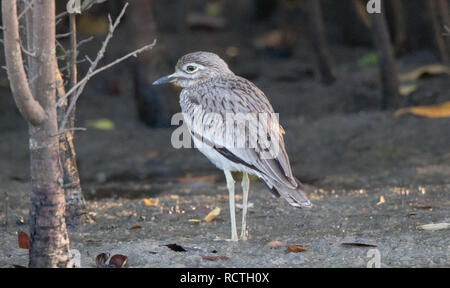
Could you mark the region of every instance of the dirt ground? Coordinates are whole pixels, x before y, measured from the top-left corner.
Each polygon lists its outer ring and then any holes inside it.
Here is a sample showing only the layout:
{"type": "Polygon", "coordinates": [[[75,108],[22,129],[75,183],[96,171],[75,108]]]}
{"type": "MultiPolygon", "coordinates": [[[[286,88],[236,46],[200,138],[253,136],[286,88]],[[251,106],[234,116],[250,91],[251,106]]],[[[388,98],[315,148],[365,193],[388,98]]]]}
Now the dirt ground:
{"type": "MultiPolygon", "coordinates": [[[[323,86],[313,80],[307,71],[311,68],[308,54],[299,53],[289,60],[252,57],[230,65],[238,74],[259,76],[252,79],[267,95],[280,115],[280,120],[286,131],[286,143],[295,175],[306,184],[314,207],[307,210],[296,210],[282,200],[275,199],[261,182],[252,181],[248,221],[250,238],[247,242],[232,243],[224,240],[230,237],[228,198],[224,177],[195,149],[175,150],[169,140],[174,129],[151,129],[138,122],[134,106],[129,65],[124,64],[91,81],[80,101],[78,111],[78,126],[87,127],[89,120],[107,118],[114,122],[115,128],[109,131],[91,129],[77,134],[76,144],[83,187],[88,201],[90,220],[70,232],[71,248],[79,250],[82,267],[95,267],[95,256],[103,252],[128,256],[130,267],[365,267],[379,255],[381,267],[450,267],[450,230],[422,231],[417,226],[431,223],[450,222],[450,119],[429,119],[406,116],[395,118],[392,111],[382,112],[378,111],[379,93],[376,68],[358,68],[356,59],[368,51],[334,47],[340,70],[339,80],[331,86],[323,86]],[[306,247],[307,251],[299,253],[286,253],[286,247],[268,247],[270,241],[281,241],[306,247]],[[221,214],[211,222],[195,222],[191,219],[202,219],[215,207],[221,207],[221,214]],[[113,96],[109,91],[116,81],[120,84],[121,94],[113,96]],[[172,251],[166,245],[175,243],[185,248],[185,252],[172,251]],[[160,199],[156,206],[146,206],[144,198],[160,199]],[[202,256],[227,256],[211,262],[202,256]],[[360,245],[342,245],[355,242],[360,245]]],[[[0,225],[0,268],[27,264],[27,251],[18,248],[17,235],[18,230],[28,231],[28,176],[27,128],[15,109],[2,72],[0,95],[0,221],[5,222],[6,193],[8,197],[8,226],[0,225]]],[[[419,80],[419,90],[409,98],[411,104],[426,104],[450,100],[450,83],[448,75],[419,80]]],[[[424,64],[415,58],[400,59],[400,71],[406,71],[424,64]]],[[[193,50],[210,45],[207,39],[191,45],[193,50]]],[[[170,46],[172,40],[168,37],[162,45],[170,46]]],[[[238,208],[237,218],[239,227],[241,213],[238,208]]],[[[171,71],[160,71],[165,75],[171,71]]]]}

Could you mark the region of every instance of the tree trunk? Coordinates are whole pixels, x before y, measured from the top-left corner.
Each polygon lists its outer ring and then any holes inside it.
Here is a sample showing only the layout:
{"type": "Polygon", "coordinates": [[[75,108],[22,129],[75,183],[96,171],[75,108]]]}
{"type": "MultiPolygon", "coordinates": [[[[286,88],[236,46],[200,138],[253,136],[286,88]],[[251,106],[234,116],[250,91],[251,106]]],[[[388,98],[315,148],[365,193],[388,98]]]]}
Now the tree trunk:
{"type": "Polygon", "coordinates": [[[447,48],[447,53],[450,49],[450,31],[447,29],[450,29],[450,16],[449,1],[447,0],[439,0],[438,4],[440,15],[441,20],[443,25],[441,25],[447,28],[443,30],[445,34],[446,32],[446,38],[445,36],[447,48]]]}
{"type": "MultiPolygon", "coordinates": [[[[373,40],[379,55],[379,67],[382,86],[382,108],[387,109],[396,108],[400,106],[402,100],[398,91],[398,78],[395,59],[391,43],[384,12],[380,13],[375,13],[371,14],[373,36],[373,40]]],[[[384,9],[384,2],[382,2],[382,6],[384,9]]]]}
{"type": "Polygon", "coordinates": [[[404,45],[406,41],[405,18],[404,9],[402,0],[390,0],[387,4],[389,5],[387,11],[387,18],[390,29],[392,33],[392,40],[397,49],[403,49],[403,45],[404,45]]]}
{"type": "Polygon", "coordinates": [[[448,49],[446,42],[444,39],[444,30],[443,26],[444,26],[446,19],[448,22],[448,5],[446,5],[445,1],[427,0],[427,5],[428,7],[430,20],[432,25],[435,42],[441,56],[441,58],[444,63],[449,63],[450,57],[448,49]],[[439,14],[441,13],[442,23],[439,18],[439,14]],[[443,9],[447,9],[447,11],[440,11],[443,9]]]}
{"type": "Polygon", "coordinates": [[[58,132],[56,101],[56,88],[55,23],[55,0],[37,0],[33,9],[33,42],[37,71],[33,71],[37,77],[32,86],[38,101],[46,111],[47,117],[38,127],[30,126],[31,178],[32,184],[30,218],[30,267],[68,267],[71,263],[69,249],[69,242],[64,215],[65,211],[65,198],[59,158],[59,140],[55,136],[58,132]]]}
{"type": "MultiPolygon", "coordinates": [[[[166,91],[171,87],[157,87],[150,85],[157,76],[154,71],[160,71],[161,63],[157,63],[163,59],[163,51],[157,49],[152,51],[152,58],[149,53],[144,53],[143,56],[135,60],[133,64],[134,92],[137,105],[138,115],[141,121],[151,127],[165,127],[170,126],[170,119],[172,115],[171,106],[167,94],[161,92],[166,91]]],[[[130,15],[128,27],[133,45],[137,46],[141,46],[147,43],[151,43],[156,37],[157,31],[156,23],[154,17],[154,5],[153,0],[135,0],[130,3],[130,15]]]]}
{"type": "Polygon", "coordinates": [[[65,213],[66,223],[68,227],[77,227],[80,223],[81,217],[87,213],[85,199],[82,190],[76,160],[76,154],[73,142],[73,138],[74,134],[70,132],[67,132],[59,138],[60,150],[60,155],[63,171],[63,181],[66,203],[66,211],[65,213]]]}
{"type": "Polygon", "coordinates": [[[319,73],[321,81],[327,84],[333,83],[336,79],[336,74],[333,60],[331,56],[327,41],[326,40],[326,34],[324,26],[320,0],[307,0],[309,22],[310,24],[310,37],[312,41],[314,51],[317,65],[317,69],[319,73]]]}
{"type": "MultiPolygon", "coordinates": [[[[62,165],[63,181],[66,203],[66,214],[65,212],[66,224],[69,227],[76,227],[80,224],[81,216],[86,214],[86,205],[81,186],[76,159],[76,155],[74,145],[73,143],[74,135],[73,131],[68,131],[59,136],[60,154],[60,161],[62,165]]],[[[63,79],[58,67],[56,67],[56,78],[58,96],[62,98],[65,94],[63,79]]],[[[58,123],[61,123],[64,116],[67,110],[68,102],[64,101],[63,105],[58,110],[58,123]]],[[[70,119],[68,124],[72,129],[74,124],[74,119],[70,119]]]]}
{"type": "MultiPolygon", "coordinates": [[[[81,216],[86,214],[86,204],[82,191],[76,159],[76,154],[73,142],[74,136],[74,131],[68,131],[61,135],[59,139],[61,152],[60,157],[63,171],[63,183],[65,192],[66,206],[66,211],[65,215],[66,219],[66,223],[68,227],[75,227],[80,224],[81,216]]],[[[72,54],[70,66],[70,87],[74,87],[78,83],[77,60],[77,39],[76,18],[76,14],[70,14],[69,16],[71,36],[71,48],[72,54]]],[[[57,66],[56,75],[58,79],[58,96],[62,98],[65,94],[65,91],[62,77],[57,66]]],[[[66,113],[71,98],[68,98],[58,110],[58,123],[62,123],[62,119],[66,113]]],[[[75,107],[71,112],[69,122],[68,120],[67,129],[71,129],[75,127],[75,107]]]]}
{"type": "Polygon", "coordinates": [[[69,243],[64,216],[65,204],[64,192],[61,186],[61,173],[59,159],[59,144],[58,137],[54,137],[58,132],[55,92],[55,70],[56,66],[55,45],[55,0],[36,0],[26,19],[30,21],[27,25],[27,32],[31,32],[33,37],[27,37],[29,47],[34,55],[29,57],[30,74],[34,77],[30,87],[24,71],[24,65],[20,42],[16,0],[2,1],[2,14],[5,32],[4,36],[7,70],[13,94],[20,111],[29,124],[31,171],[31,175],[30,238],[29,267],[68,267],[72,265],[70,260],[69,243]]]}

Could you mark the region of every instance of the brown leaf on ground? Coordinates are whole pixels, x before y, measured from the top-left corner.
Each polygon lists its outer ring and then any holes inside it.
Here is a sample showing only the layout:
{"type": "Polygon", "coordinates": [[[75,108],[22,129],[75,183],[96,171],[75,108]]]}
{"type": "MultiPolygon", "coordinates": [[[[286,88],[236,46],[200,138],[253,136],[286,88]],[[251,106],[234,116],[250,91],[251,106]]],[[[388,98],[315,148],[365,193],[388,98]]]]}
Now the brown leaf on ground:
{"type": "Polygon", "coordinates": [[[19,248],[24,249],[29,249],[30,247],[30,240],[28,234],[22,231],[19,231],[18,234],[18,244],[19,248]]]}
{"type": "Polygon", "coordinates": [[[116,268],[127,268],[128,266],[128,257],[124,255],[117,254],[112,256],[109,262],[109,267],[116,268]]]}
{"type": "Polygon", "coordinates": [[[96,239],[89,239],[85,242],[87,242],[87,244],[96,245],[94,244],[99,244],[103,241],[96,239]]]}
{"type": "Polygon", "coordinates": [[[212,261],[226,260],[229,258],[226,256],[202,256],[202,258],[203,260],[212,261]]]}
{"type": "Polygon", "coordinates": [[[97,268],[102,268],[107,267],[106,261],[107,261],[109,257],[109,253],[102,253],[96,256],[96,262],[97,268]]]}
{"type": "Polygon", "coordinates": [[[194,177],[190,175],[185,176],[187,177],[177,178],[177,181],[182,184],[190,184],[200,182],[215,182],[216,176],[217,175],[212,175],[198,176],[194,177]]]}
{"type": "Polygon", "coordinates": [[[182,246],[178,245],[175,243],[173,244],[164,245],[166,246],[172,250],[172,251],[179,252],[187,252],[182,246]]]}
{"type": "Polygon", "coordinates": [[[298,253],[307,251],[307,247],[306,249],[303,245],[299,244],[294,244],[296,245],[288,245],[287,248],[286,252],[291,252],[298,253]]]}
{"type": "Polygon", "coordinates": [[[138,225],[136,225],[132,226],[129,230],[133,230],[142,229],[142,226],[138,225]]]}

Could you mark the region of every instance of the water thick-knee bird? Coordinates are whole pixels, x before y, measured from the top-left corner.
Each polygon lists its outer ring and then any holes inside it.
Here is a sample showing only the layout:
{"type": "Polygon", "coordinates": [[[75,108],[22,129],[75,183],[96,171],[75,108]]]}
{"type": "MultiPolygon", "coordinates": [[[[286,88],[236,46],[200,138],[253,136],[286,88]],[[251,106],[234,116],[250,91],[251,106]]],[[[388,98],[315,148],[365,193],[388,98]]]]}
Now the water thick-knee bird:
{"type": "Polygon", "coordinates": [[[248,235],[246,221],[249,187],[249,179],[248,174],[254,174],[264,181],[275,196],[284,198],[295,208],[312,207],[311,203],[303,192],[302,184],[293,176],[283,138],[284,131],[278,122],[278,118],[264,93],[251,82],[234,74],[229,68],[225,61],[215,54],[208,52],[195,52],[183,56],[178,61],[175,68],[175,73],[161,78],[153,83],[154,85],[172,83],[183,88],[180,94],[180,103],[185,121],[196,147],[214,164],[225,173],[229,197],[232,236],[231,240],[238,241],[235,214],[235,183],[230,171],[238,171],[243,172],[242,184],[243,192],[243,209],[241,239],[246,240],[248,235]]]}

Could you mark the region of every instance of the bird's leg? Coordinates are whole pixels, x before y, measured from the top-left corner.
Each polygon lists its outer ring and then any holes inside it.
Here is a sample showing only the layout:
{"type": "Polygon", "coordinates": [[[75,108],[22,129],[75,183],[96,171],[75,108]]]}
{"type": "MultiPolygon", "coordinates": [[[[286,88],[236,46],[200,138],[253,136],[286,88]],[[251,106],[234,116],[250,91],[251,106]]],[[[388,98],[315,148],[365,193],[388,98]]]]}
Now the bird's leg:
{"type": "Polygon", "coordinates": [[[249,177],[247,173],[243,171],[243,176],[241,184],[242,185],[243,195],[243,205],[242,218],[241,235],[241,239],[245,241],[248,239],[248,230],[246,222],[247,215],[248,201],[248,197],[250,185],[249,177]]]}
{"type": "Polygon", "coordinates": [[[231,237],[231,241],[238,241],[235,213],[235,182],[230,171],[228,170],[224,170],[225,176],[226,178],[227,186],[229,193],[230,214],[231,220],[231,231],[232,235],[231,237]]]}

